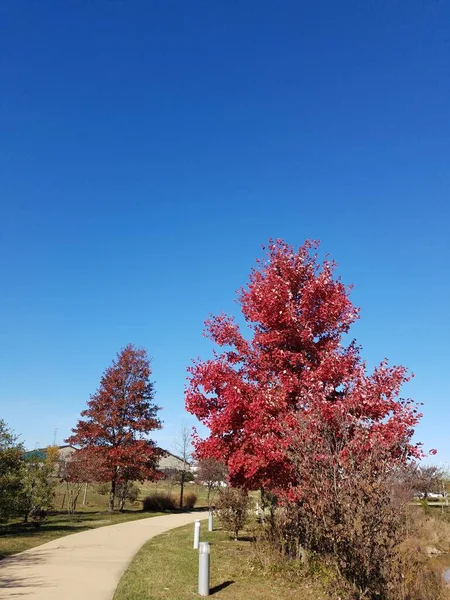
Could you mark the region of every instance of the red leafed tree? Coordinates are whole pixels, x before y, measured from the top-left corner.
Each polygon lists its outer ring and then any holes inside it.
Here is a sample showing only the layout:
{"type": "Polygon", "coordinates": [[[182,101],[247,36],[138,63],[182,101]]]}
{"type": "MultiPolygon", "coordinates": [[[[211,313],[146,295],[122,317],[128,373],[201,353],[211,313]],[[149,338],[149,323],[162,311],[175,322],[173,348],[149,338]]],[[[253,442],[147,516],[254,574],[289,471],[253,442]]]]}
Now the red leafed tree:
{"type": "Polygon", "coordinates": [[[103,463],[100,458],[87,451],[82,450],[78,450],[60,465],[59,479],[65,483],[66,489],[65,496],[67,500],[67,507],[68,513],[75,513],[77,502],[80,494],[84,486],[88,484],[99,480],[99,475],[103,470],[103,463]]]}
{"type": "Polygon", "coordinates": [[[149,378],[151,374],[150,363],[145,350],[129,345],[124,348],[103,375],[98,389],[88,403],[88,408],[81,413],[81,418],[67,442],[79,446],[85,455],[89,456],[99,465],[97,481],[111,481],[109,511],[113,511],[117,484],[135,480],[153,479],[157,474],[157,462],[161,453],[154,442],[147,437],[150,432],[160,428],[162,424],[157,417],[159,408],[154,402],[154,387],[149,378]]]}
{"type": "Polygon", "coordinates": [[[345,337],[359,313],[349,298],[350,290],[334,274],[335,264],[327,259],[320,264],[317,255],[318,242],[308,241],[297,250],[280,240],[270,242],[265,260],[259,261],[251,273],[247,287],[240,290],[238,299],[251,335],[244,335],[232,318],[224,315],[213,317],[206,322],[206,335],[222,349],[210,360],[197,360],[189,369],[190,379],[186,394],[186,406],[211,432],[206,439],[195,441],[199,458],[212,457],[227,462],[230,483],[249,489],[266,488],[289,500],[300,501],[309,493],[316,461],[334,461],[337,472],[342,473],[345,463],[355,465],[375,447],[382,448],[386,469],[398,465],[419,454],[418,448],[411,443],[411,437],[419,416],[411,401],[398,399],[400,387],[409,378],[404,367],[390,367],[384,361],[369,375],[355,342],[345,343],[345,337]]]}

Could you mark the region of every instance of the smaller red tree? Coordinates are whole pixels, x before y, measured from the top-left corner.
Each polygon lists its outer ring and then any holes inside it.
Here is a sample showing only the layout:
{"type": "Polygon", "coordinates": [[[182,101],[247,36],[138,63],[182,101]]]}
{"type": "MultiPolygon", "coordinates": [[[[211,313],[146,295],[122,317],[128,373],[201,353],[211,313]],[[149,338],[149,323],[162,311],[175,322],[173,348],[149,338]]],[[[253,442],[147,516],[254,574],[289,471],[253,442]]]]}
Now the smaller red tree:
{"type": "Polygon", "coordinates": [[[66,490],[65,494],[67,501],[67,508],[69,515],[75,512],[78,499],[82,490],[85,485],[99,480],[99,474],[103,469],[103,464],[88,452],[81,450],[77,450],[69,459],[64,461],[60,468],[59,478],[66,486],[66,490]]]}
{"type": "Polygon", "coordinates": [[[107,481],[111,483],[109,503],[109,511],[114,510],[115,497],[118,484],[134,480],[153,479],[157,474],[157,462],[161,453],[154,442],[147,437],[150,432],[161,428],[161,423],[157,416],[159,408],[154,402],[154,387],[149,378],[151,374],[150,363],[145,349],[137,348],[130,344],[117,354],[117,358],[102,376],[99,388],[88,403],[88,408],[81,413],[81,417],[67,442],[79,446],[85,455],[100,466],[97,481],[107,481]]]}
{"type": "Polygon", "coordinates": [[[211,508],[215,493],[220,486],[227,478],[227,469],[224,463],[214,458],[205,458],[198,463],[197,481],[205,486],[207,490],[207,500],[208,508],[211,508]]]}

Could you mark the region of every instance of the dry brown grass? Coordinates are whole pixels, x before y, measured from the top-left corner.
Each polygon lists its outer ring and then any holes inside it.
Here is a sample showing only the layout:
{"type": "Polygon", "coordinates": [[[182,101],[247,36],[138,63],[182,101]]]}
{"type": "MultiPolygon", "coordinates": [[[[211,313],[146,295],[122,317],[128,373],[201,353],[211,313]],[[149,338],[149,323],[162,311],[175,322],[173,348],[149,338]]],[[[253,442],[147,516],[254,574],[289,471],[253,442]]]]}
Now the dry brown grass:
{"type": "Polygon", "coordinates": [[[407,522],[407,538],[400,545],[398,549],[398,567],[401,572],[401,580],[398,595],[399,600],[450,600],[450,586],[443,584],[443,574],[445,569],[450,567],[450,524],[437,513],[433,516],[425,514],[422,509],[412,507],[409,512],[407,522]]]}

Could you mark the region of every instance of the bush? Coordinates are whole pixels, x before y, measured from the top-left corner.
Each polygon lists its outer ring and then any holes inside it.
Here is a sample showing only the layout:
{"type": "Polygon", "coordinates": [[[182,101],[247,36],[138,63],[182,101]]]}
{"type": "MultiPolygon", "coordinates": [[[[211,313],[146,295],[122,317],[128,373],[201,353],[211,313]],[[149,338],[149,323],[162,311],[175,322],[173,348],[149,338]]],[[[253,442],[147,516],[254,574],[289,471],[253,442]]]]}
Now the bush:
{"type": "Polygon", "coordinates": [[[130,481],[126,481],[118,485],[116,489],[116,495],[119,502],[119,507],[120,511],[124,511],[125,502],[127,501],[133,504],[137,501],[140,493],[140,489],[135,483],[130,481]]]}
{"type": "Polygon", "coordinates": [[[143,511],[155,512],[156,511],[169,511],[176,510],[177,506],[177,502],[175,498],[169,494],[155,493],[146,497],[143,501],[143,511]]]}
{"type": "Polygon", "coordinates": [[[32,523],[35,528],[39,528],[40,527],[42,522],[46,519],[47,515],[46,511],[40,508],[32,508],[28,516],[32,521],[32,523]]]}
{"type": "Polygon", "coordinates": [[[247,492],[242,489],[229,487],[219,491],[219,496],[216,505],[217,514],[225,531],[230,532],[233,536],[236,541],[239,531],[243,529],[247,519],[247,512],[249,504],[249,500],[247,492]]]}
{"type": "Polygon", "coordinates": [[[97,485],[97,493],[101,495],[108,495],[110,491],[111,485],[111,484],[107,482],[104,482],[97,485]]]}
{"type": "MultiPolygon", "coordinates": [[[[450,589],[444,585],[442,574],[444,561],[439,555],[446,556],[450,548],[450,526],[444,519],[429,517],[424,514],[420,507],[409,507],[402,524],[407,532],[406,538],[393,548],[389,560],[383,567],[383,587],[382,591],[362,590],[352,581],[345,570],[345,564],[337,560],[331,552],[307,552],[305,561],[303,550],[297,539],[297,533],[303,526],[294,507],[282,506],[276,508],[272,516],[268,518],[255,529],[252,560],[252,567],[270,574],[282,575],[294,581],[296,577],[308,577],[320,584],[329,600],[450,600],[450,589]]],[[[356,553],[360,553],[368,547],[360,544],[352,550],[356,553]]]]}
{"type": "Polygon", "coordinates": [[[196,494],[191,492],[185,495],[184,498],[183,502],[184,508],[190,510],[194,508],[198,498],[196,494]]]}

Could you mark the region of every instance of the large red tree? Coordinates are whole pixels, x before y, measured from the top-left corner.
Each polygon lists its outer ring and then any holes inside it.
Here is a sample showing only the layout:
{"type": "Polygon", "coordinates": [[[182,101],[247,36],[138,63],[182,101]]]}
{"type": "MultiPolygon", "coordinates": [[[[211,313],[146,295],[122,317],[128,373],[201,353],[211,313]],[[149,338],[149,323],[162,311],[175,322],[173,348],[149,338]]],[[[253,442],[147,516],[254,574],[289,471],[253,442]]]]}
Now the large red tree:
{"type": "Polygon", "coordinates": [[[196,447],[199,457],[211,457],[226,461],[231,483],[251,489],[266,488],[297,502],[308,490],[307,479],[316,461],[335,461],[337,472],[342,473],[346,461],[351,461],[353,466],[375,447],[383,449],[386,464],[397,465],[420,452],[410,441],[419,416],[412,402],[400,400],[398,396],[401,386],[408,378],[405,368],[400,366],[391,367],[384,361],[369,375],[360,355],[360,349],[354,342],[346,343],[346,335],[359,313],[349,298],[349,289],[334,275],[335,264],[327,259],[320,264],[316,252],[318,244],[309,240],[297,250],[278,239],[270,242],[265,258],[252,270],[247,287],[240,290],[238,298],[250,335],[244,335],[234,320],[224,314],[206,321],[206,335],[222,349],[208,361],[197,360],[189,369],[190,374],[185,406],[211,431],[206,440],[197,438],[196,447]],[[302,446],[305,450],[304,460],[299,461],[302,446]]]}
{"type": "Polygon", "coordinates": [[[118,353],[117,358],[102,376],[99,388],[88,403],[88,408],[81,413],[81,418],[67,442],[79,446],[82,453],[88,455],[99,464],[98,480],[111,482],[109,509],[113,511],[117,484],[124,481],[151,479],[157,475],[156,467],[160,452],[153,441],[147,437],[149,433],[162,427],[157,415],[159,408],[154,402],[154,387],[150,379],[151,374],[150,363],[145,350],[129,345],[118,353]]]}

